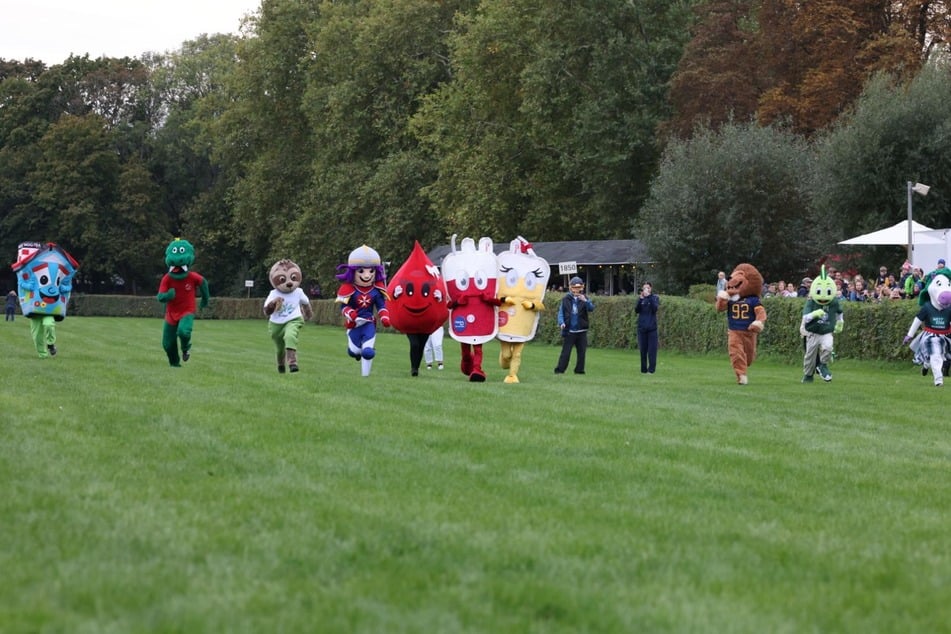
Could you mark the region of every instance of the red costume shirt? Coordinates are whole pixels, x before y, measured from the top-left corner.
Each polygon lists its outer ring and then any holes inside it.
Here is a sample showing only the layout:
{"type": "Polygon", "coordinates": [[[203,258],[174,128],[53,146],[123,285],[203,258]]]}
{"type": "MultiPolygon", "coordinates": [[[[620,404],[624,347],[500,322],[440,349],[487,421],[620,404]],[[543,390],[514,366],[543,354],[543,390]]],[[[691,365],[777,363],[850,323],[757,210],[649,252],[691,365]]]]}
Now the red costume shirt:
{"type": "Polygon", "coordinates": [[[170,288],[175,288],[175,297],[166,303],[165,322],[175,326],[185,315],[196,313],[196,294],[199,287],[204,282],[204,278],[199,274],[194,272],[189,272],[184,279],[176,279],[167,274],[163,276],[159,289],[159,293],[167,292],[170,288]]]}

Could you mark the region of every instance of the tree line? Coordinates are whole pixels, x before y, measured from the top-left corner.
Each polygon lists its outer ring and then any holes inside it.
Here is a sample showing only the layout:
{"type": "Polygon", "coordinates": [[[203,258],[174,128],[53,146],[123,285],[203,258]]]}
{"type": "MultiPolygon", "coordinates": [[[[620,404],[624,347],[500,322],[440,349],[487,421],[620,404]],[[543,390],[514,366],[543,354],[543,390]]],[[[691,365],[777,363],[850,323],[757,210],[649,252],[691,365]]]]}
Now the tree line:
{"type": "Polygon", "coordinates": [[[33,60],[0,60],[0,250],[12,256],[20,240],[59,241],[82,262],[79,290],[153,293],[162,272],[164,247],[177,235],[197,245],[196,269],[208,277],[215,295],[243,295],[247,278],[266,291],[266,271],[276,258],[291,257],[330,291],[335,267],[357,246],[368,243],[396,266],[418,240],[427,249],[447,242],[452,233],[507,241],[519,233],[535,241],[630,238],[644,240],[669,291],[680,290],[740,261],[755,262],[768,277],[789,277],[810,269],[839,239],[903,219],[907,180],[928,183],[932,193],[915,201],[915,219],[934,226],[949,227],[951,84],[947,62],[950,17],[945,2],[861,0],[440,0],[264,0],[238,35],[200,35],[168,53],[145,52],[138,59],[73,57],[51,67],[33,60]]]}

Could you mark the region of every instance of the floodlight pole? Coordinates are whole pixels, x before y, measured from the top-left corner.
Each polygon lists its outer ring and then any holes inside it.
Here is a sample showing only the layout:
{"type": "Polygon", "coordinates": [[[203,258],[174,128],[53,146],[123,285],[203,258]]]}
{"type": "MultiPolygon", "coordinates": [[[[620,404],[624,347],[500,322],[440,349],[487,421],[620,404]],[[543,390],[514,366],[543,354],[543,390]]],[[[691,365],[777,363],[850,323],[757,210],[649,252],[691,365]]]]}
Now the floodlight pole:
{"type": "Polygon", "coordinates": [[[908,231],[907,254],[907,262],[913,263],[913,229],[912,225],[913,217],[913,192],[917,192],[924,196],[928,194],[930,187],[920,183],[914,183],[911,181],[907,181],[907,217],[908,231]]]}

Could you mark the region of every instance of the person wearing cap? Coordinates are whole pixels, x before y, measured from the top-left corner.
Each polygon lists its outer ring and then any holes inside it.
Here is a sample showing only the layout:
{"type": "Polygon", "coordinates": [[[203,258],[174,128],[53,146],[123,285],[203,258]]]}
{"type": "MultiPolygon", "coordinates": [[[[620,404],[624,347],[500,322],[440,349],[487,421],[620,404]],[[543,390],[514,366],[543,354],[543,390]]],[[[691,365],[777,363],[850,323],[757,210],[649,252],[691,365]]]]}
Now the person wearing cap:
{"type": "Polygon", "coordinates": [[[587,331],[589,327],[589,313],[594,311],[594,305],[584,293],[584,281],[579,277],[575,276],[569,280],[569,293],[565,295],[560,304],[557,318],[563,339],[562,349],[557,365],[554,370],[554,374],[563,374],[566,370],[570,360],[572,348],[577,350],[576,360],[574,370],[575,374],[585,374],[585,360],[587,345],[587,331]]]}
{"type": "Polygon", "coordinates": [[[804,298],[809,296],[812,282],[812,278],[808,277],[804,277],[801,282],[799,287],[797,291],[797,297],[802,297],[804,298]]]}

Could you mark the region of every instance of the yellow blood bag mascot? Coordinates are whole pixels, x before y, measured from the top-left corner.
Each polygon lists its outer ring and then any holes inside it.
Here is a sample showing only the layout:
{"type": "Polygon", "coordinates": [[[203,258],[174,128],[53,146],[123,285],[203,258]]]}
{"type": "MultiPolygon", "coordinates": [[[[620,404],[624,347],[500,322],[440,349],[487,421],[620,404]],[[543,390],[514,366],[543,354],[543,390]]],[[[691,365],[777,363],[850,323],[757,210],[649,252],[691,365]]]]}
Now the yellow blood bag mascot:
{"type": "Polygon", "coordinates": [[[300,286],[302,279],[301,269],[296,263],[288,259],[282,259],[275,263],[269,271],[269,280],[273,288],[264,301],[264,313],[269,317],[268,330],[276,348],[278,373],[284,373],[288,367],[291,373],[298,372],[297,354],[299,333],[305,322],[313,316],[310,301],[300,286]]]}
{"type": "Polygon", "coordinates": [[[210,295],[207,281],[198,273],[190,270],[195,258],[195,248],[186,240],[177,238],[168,245],[165,255],[165,263],[168,268],[161,281],[156,299],[165,305],[165,312],[162,344],[171,367],[180,367],[182,361],[189,361],[192,344],[192,333],[196,310],[196,295],[201,295],[200,308],[206,308],[210,295]],[[179,351],[179,341],[181,345],[181,355],[179,351]]]}
{"type": "Polygon", "coordinates": [[[764,278],[752,264],[743,263],[736,266],[728,279],[726,290],[717,293],[716,308],[718,312],[726,311],[728,324],[728,352],[738,385],[748,384],[748,367],[755,361],[758,335],[763,329],[767,316],[766,311],[760,300],[764,278]]]}
{"type": "Polygon", "coordinates": [[[828,366],[833,356],[833,335],[842,332],[844,325],[843,312],[836,295],[837,290],[834,281],[826,273],[824,264],[819,275],[811,284],[809,298],[804,306],[802,319],[800,325],[800,333],[805,339],[805,345],[802,382],[806,383],[814,381],[813,375],[817,372],[824,381],[829,382],[832,378],[828,366]]]}
{"type": "Polygon", "coordinates": [[[501,346],[499,361],[502,368],[509,370],[504,383],[517,383],[524,344],[534,338],[539,320],[538,312],[545,309],[543,300],[550,274],[550,268],[548,262],[536,254],[531,244],[519,235],[510,245],[510,250],[498,255],[499,272],[498,281],[498,297],[500,301],[498,338],[501,346]]]}

